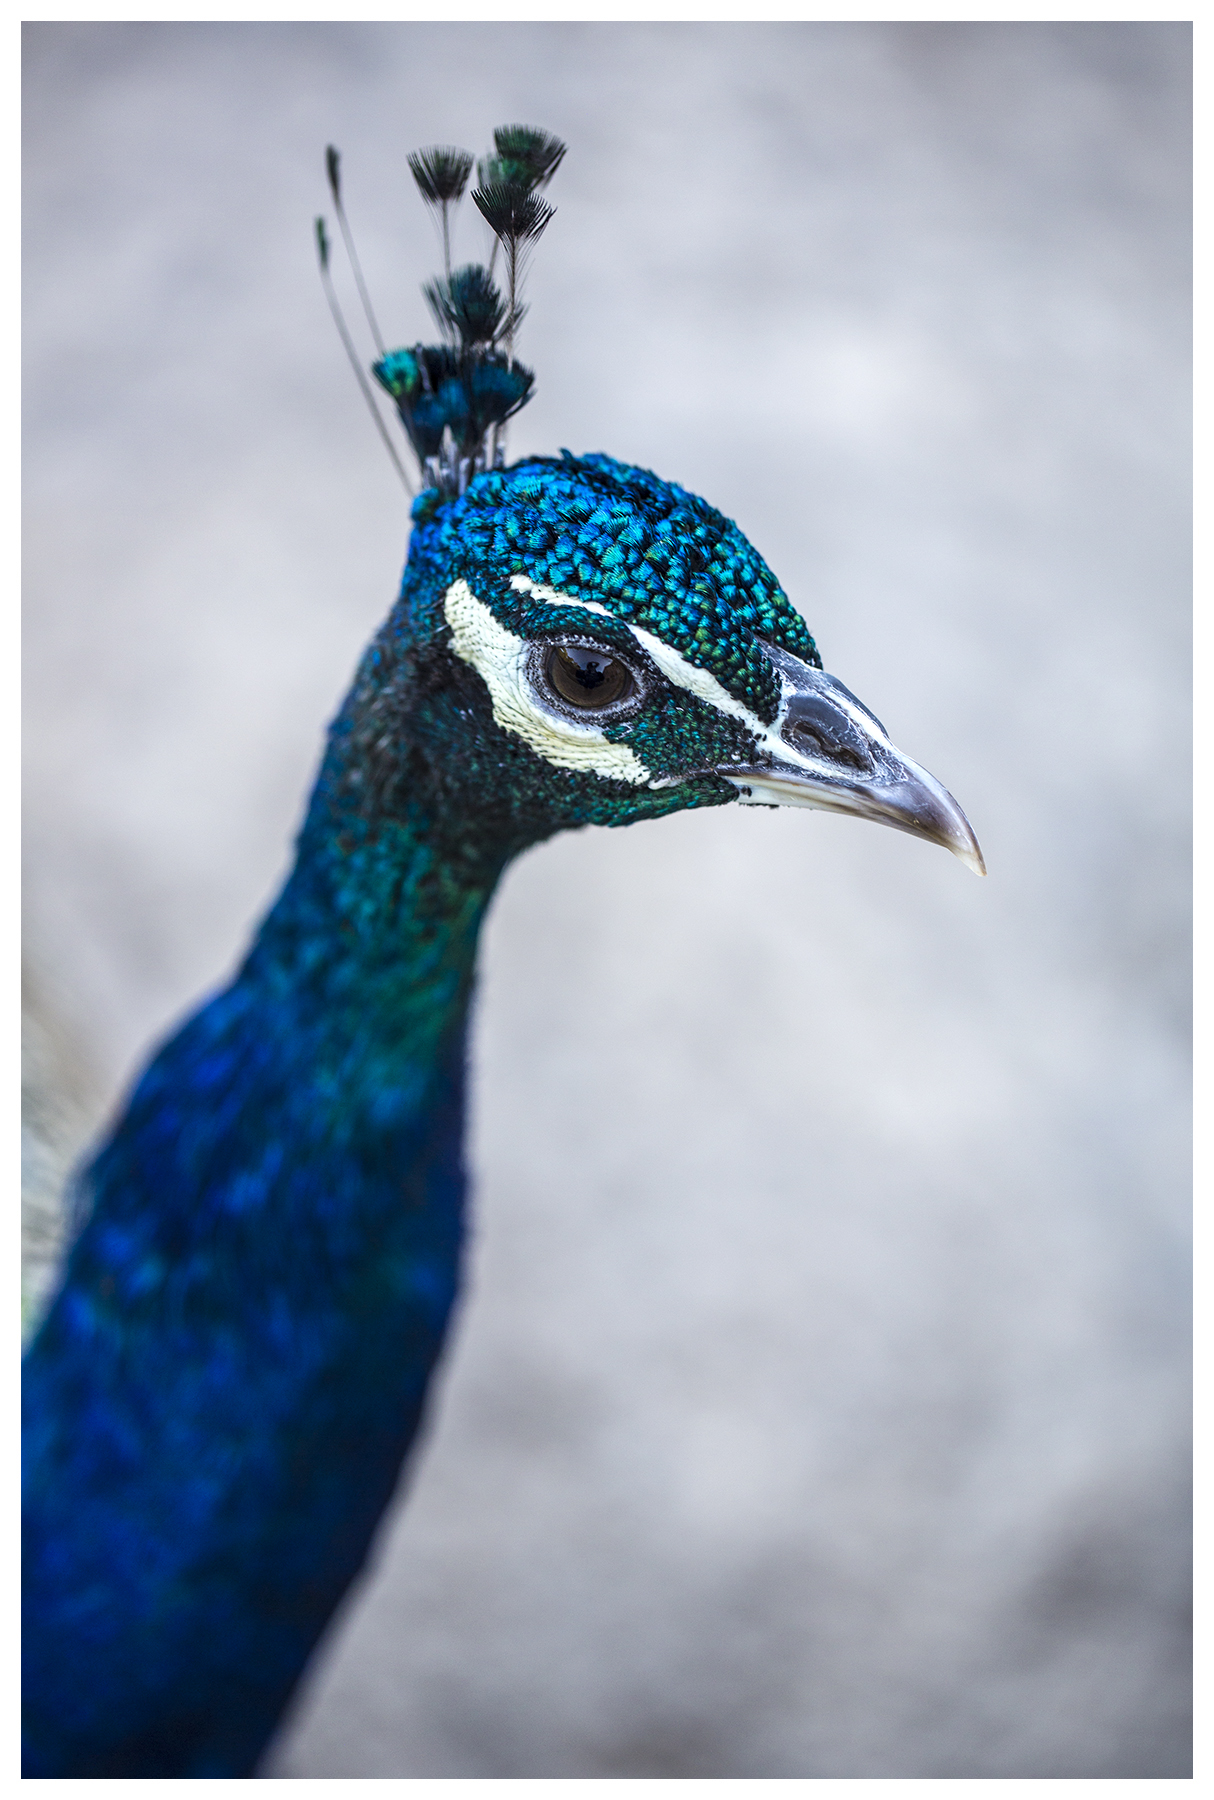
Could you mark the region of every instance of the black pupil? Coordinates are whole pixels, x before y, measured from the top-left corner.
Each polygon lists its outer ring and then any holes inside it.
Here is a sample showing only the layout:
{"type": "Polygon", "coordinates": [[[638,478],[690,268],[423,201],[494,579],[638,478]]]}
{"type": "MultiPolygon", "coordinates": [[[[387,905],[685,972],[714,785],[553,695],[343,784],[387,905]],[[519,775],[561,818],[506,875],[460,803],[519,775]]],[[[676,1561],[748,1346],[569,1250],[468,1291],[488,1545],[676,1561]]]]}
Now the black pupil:
{"type": "Polygon", "coordinates": [[[560,645],[553,648],[547,660],[547,673],[554,689],[567,703],[582,709],[602,709],[626,695],[632,686],[627,667],[601,649],[591,646],[560,645]]]}

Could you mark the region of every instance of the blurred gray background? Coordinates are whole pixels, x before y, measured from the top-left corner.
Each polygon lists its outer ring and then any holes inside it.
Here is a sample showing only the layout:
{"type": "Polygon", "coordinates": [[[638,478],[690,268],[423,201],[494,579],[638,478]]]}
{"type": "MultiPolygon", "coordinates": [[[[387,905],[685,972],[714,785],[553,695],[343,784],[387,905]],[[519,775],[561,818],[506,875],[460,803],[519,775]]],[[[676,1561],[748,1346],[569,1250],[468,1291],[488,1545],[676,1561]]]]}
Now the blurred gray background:
{"type": "MultiPolygon", "coordinates": [[[[397,586],[408,516],[327,318],[311,247],[328,140],[343,151],[348,206],[389,343],[428,329],[418,289],[439,254],[404,155],[434,140],[485,150],[495,123],[537,122],[569,140],[520,348],[540,376],[511,452],[606,449],[689,485],[739,521],[809,618],[827,664],[960,799],[988,854],[986,883],[935,848],[846,819],[738,808],[555,841],[511,870],[486,930],[474,1054],[475,1231],[467,1289],[423,1447],[369,1574],[335,1626],[265,1772],[281,1776],[1179,1776],[1186,1773],[1188,29],[1181,25],[41,25],[26,28],[27,939],[43,1188],[112,1105],[153,1038],[229,968],[285,868],[327,717],[397,586]]],[[[481,254],[479,221],[461,218],[458,255],[481,254]]]]}

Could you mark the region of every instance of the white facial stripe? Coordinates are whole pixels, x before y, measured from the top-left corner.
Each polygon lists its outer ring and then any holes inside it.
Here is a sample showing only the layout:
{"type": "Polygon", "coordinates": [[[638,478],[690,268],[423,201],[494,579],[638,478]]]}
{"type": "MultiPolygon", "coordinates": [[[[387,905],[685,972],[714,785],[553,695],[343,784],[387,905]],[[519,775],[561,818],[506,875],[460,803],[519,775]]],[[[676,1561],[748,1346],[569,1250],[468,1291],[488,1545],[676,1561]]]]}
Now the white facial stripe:
{"type": "MultiPolygon", "coordinates": [[[[769,726],[726,690],[713,674],[693,664],[663,640],[628,620],[617,620],[628,629],[667,679],[728,716],[738,719],[758,739],[758,748],[779,760],[831,781],[838,780],[838,767],[830,759],[801,752],[781,735],[790,696],[796,691],[795,684],[781,673],[782,700],[776,718],[769,726]]],[[[616,618],[604,604],[577,599],[536,583],[523,574],[511,576],[511,587],[553,606],[578,608],[608,617],[616,618]]],[[[899,754],[868,714],[832,685],[828,693],[831,703],[847,713],[863,735],[899,754]]],[[[678,785],[682,777],[650,780],[651,788],[678,785]]],[[[807,805],[819,803],[798,798],[783,803],[807,805]]],[[[770,795],[763,803],[772,804],[770,795]]]]}
{"type": "Polygon", "coordinates": [[[480,674],[490,692],[495,722],[504,730],[520,737],[551,765],[642,786],[650,781],[650,772],[627,746],[613,743],[597,727],[583,726],[541,709],[532,698],[525,670],[528,644],[505,629],[461,578],[446,591],[445,614],[452,631],[454,652],[480,674]]]}
{"type": "MultiPolygon", "coordinates": [[[[708,672],[690,663],[665,642],[642,628],[633,625],[629,628],[668,679],[728,715],[739,719],[758,741],[760,749],[769,753],[782,762],[798,765],[809,771],[837,777],[837,769],[825,758],[820,759],[800,752],[780,735],[787,712],[787,700],[794,687],[782,676],[782,700],[776,720],[769,726],[733,696],[708,672]]],[[[871,735],[871,724],[857,715],[857,722],[871,735]]]]}
{"type": "Polygon", "coordinates": [[[585,601],[562,594],[555,590],[533,582],[526,575],[516,574],[510,578],[510,585],[515,591],[526,594],[549,604],[565,607],[575,607],[605,616],[613,617],[608,608],[599,602],[585,601]]]}
{"type": "Polygon", "coordinates": [[[669,681],[712,705],[718,710],[743,722],[749,730],[761,736],[767,729],[759,718],[727,691],[711,673],[687,661],[678,651],[645,629],[631,624],[630,630],[669,681]]]}
{"type": "MultiPolygon", "coordinates": [[[[692,693],[727,714],[738,718],[757,734],[762,734],[766,729],[760,720],[726,690],[711,673],[688,662],[681,654],[652,633],[626,620],[620,620],[638,641],[668,680],[692,693]]],[[[516,575],[511,578],[512,588],[555,606],[577,607],[609,617],[617,617],[602,603],[582,601],[534,583],[526,576],[516,575]]]]}
{"type": "MultiPolygon", "coordinates": [[[[769,726],[725,689],[715,676],[685,659],[676,649],[643,628],[623,619],[622,621],[668,680],[724,713],[739,720],[755,736],[761,748],[781,760],[830,777],[838,772],[827,759],[812,757],[797,750],[780,736],[792,684],[781,677],[783,698],[776,720],[769,726]]],[[[532,582],[524,574],[511,577],[512,588],[555,606],[576,607],[615,618],[608,608],[597,602],[585,602],[532,582]]],[[[854,708],[846,706],[860,728],[870,736],[875,736],[871,722],[854,708]]],[[[673,785],[667,781],[654,785],[673,785]]],[[[847,705],[840,695],[839,704],[847,705]]]]}

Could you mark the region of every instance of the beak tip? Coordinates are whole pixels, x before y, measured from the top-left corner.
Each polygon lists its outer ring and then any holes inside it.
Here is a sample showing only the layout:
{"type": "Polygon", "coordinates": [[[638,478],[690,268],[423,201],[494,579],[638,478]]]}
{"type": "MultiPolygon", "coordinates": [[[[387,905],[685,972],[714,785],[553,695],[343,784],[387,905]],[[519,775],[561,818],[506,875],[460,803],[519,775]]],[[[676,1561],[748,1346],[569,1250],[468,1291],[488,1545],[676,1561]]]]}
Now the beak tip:
{"type": "Polygon", "coordinates": [[[948,846],[953,852],[976,876],[985,877],[988,873],[982,851],[971,829],[963,837],[959,834],[948,846]]]}

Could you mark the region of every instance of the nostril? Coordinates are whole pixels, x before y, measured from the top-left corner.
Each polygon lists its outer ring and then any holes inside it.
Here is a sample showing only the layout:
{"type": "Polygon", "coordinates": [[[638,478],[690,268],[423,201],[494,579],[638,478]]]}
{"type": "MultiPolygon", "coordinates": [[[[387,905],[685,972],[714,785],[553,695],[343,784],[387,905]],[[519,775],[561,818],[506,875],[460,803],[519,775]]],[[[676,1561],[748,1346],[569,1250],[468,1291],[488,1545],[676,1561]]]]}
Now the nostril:
{"type": "Polygon", "coordinates": [[[860,771],[867,771],[870,766],[870,760],[852,745],[831,736],[810,724],[799,724],[786,732],[794,747],[804,754],[823,757],[834,762],[843,763],[860,771]]]}
{"type": "Polygon", "coordinates": [[[801,754],[830,761],[864,773],[871,771],[872,760],[859,735],[845,718],[814,696],[796,696],[791,700],[783,728],[784,738],[801,754]]]}

